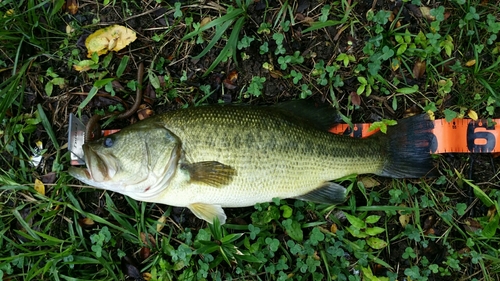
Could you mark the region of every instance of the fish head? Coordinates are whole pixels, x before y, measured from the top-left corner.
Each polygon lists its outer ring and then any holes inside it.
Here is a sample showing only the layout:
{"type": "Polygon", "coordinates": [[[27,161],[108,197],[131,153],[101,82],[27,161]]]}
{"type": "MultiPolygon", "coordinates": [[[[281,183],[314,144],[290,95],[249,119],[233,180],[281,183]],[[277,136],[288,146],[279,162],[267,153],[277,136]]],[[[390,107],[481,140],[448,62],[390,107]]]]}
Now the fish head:
{"type": "Polygon", "coordinates": [[[139,122],[116,133],[84,144],[83,146],[86,168],[71,167],[68,172],[80,181],[97,188],[104,189],[127,195],[138,200],[149,201],[148,198],[155,196],[165,188],[176,169],[180,158],[181,150],[181,143],[178,137],[167,129],[158,124],[147,122],[143,124],[139,122]]]}

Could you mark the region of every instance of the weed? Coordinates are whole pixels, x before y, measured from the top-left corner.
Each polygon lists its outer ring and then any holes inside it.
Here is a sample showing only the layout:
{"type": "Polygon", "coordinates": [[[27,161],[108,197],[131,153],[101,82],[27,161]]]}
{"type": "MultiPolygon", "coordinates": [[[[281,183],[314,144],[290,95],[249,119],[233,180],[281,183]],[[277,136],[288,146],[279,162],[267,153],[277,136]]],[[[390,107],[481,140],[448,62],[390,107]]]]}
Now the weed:
{"type": "Polygon", "coordinates": [[[228,13],[221,17],[210,22],[202,27],[197,26],[194,30],[183,37],[183,40],[187,40],[196,36],[200,36],[202,32],[210,28],[215,27],[216,31],[214,35],[208,44],[202,52],[192,59],[199,59],[207,54],[214,46],[222,36],[227,29],[234,23],[233,29],[224,48],[220,51],[218,56],[206,71],[204,75],[206,75],[212,71],[220,62],[224,62],[230,57],[232,57],[234,62],[237,63],[236,51],[238,48],[239,35],[246,20],[246,16],[245,14],[252,1],[250,0],[244,0],[247,2],[241,2],[241,0],[236,0],[237,8],[228,9],[228,13]]]}
{"type": "Polygon", "coordinates": [[[52,68],[48,68],[47,71],[47,76],[48,76],[50,80],[46,83],[45,87],[45,91],[47,95],[47,96],[51,96],[53,90],[53,86],[55,85],[61,87],[59,88],[64,88],[66,84],[66,82],[64,78],[60,77],[59,76],[58,74],[54,73],[52,68]]]}
{"type": "MultiPolygon", "coordinates": [[[[254,76],[256,77],[252,77],[252,80],[249,86],[248,87],[247,94],[254,95],[252,96],[258,97],[262,95],[263,84],[266,80],[266,78],[264,77],[254,76]]],[[[245,98],[249,97],[245,95],[245,98]]]]}
{"type": "Polygon", "coordinates": [[[310,90],[308,85],[306,84],[302,84],[301,87],[300,98],[302,99],[306,99],[308,97],[312,95],[312,91],[310,90]]]}

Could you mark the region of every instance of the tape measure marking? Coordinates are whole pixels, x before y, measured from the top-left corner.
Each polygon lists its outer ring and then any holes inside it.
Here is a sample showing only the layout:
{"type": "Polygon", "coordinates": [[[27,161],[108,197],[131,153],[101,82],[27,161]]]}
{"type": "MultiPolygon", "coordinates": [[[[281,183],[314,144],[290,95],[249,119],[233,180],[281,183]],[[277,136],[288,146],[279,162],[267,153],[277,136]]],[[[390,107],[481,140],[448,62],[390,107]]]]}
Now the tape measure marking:
{"type": "MultiPolygon", "coordinates": [[[[443,119],[433,121],[431,153],[496,153],[500,152],[500,147],[496,141],[500,134],[500,119],[493,119],[495,125],[489,126],[487,120],[453,119],[450,123],[443,119]]],[[[371,124],[365,123],[353,124],[353,130],[346,124],[339,124],[330,129],[330,132],[345,135],[350,135],[351,137],[362,138],[375,134],[378,130],[368,131],[371,124]]]]}

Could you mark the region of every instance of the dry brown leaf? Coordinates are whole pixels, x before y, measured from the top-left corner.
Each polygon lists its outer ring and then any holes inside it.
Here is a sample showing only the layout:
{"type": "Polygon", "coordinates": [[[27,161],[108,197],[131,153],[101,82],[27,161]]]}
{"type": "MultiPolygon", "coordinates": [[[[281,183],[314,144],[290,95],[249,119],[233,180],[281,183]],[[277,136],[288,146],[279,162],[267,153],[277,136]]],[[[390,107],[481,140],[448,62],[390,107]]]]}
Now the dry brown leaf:
{"type": "Polygon", "coordinates": [[[233,90],[237,88],[236,82],[238,78],[238,71],[236,70],[234,70],[230,72],[223,81],[224,86],[228,89],[231,90],[233,90]]]}
{"type": "Polygon", "coordinates": [[[89,228],[93,226],[94,226],[95,222],[91,219],[87,217],[86,218],[78,219],[78,224],[83,228],[89,228]]]}
{"type": "Polygon", "coordinates": [[[423,226],[423,230],[426,231],[432,228],[436,221],[435,218],[436,217],[432,215],[428,215],[430,216],[427,216],[424,222],[423,226]]]}
{"type": "Polygon", "coordinates": [[[446,12],[445,10],[444,16],[444,20],[447,20],[451,15],[451,13],[448,9],[446,12]]]}
{"type": "Polygon", "coordinates": [[[37,192],[43,195],[45,195],[45,187],[42,181],[38,179],[35,179],[34,188],[37,192]]]}
{"type": "Polygon", "coordinates": [[[303,21],[302,22],[306,25],[310,26],[314,23],[314,19],[310,17],[305,17],[303,21]]]}
{"type": "Polygon", "coordinates": [[[131,29],[118,25],[115,25],[100,29],[88,36],[85,42],[88,52],[88,57],[91,58],[93,53],[97,53],[99,56],[105,54],[109,51],[118,51],[124,48],[136,40],[136,33],[131,29]]]}
{"type": "Polygon", "coordinates": [[[469,253],[470,253],[471,249],[467,247],[465,247],[461,249],[458,251],[458,253],[460,256],[465,255],[469,253]]]}
{"type": "Polygon", "coordinates": [[[227,74],[226,80],[229,80],[227,81],[233,84],[235,84],[238,78],[238,71],[236,70],[231,71],[228,75],[227,74]]]}
{"type": "Polygon", "coordinates": [[[392,22],[394,21],[395,17],[394,11],[391,11],[389,15],[389,19],[388,17],[389,22],[393,23],[392,22]]]}
{"type": "Polygon", "coordinates": [[[295,20],[298,21],[302,21],[306,18],[305,17],[302,13],[296,13],[295,16],[295,20]]]}
{"type": "Polygon", "coordinates": [[[147,247],[142,247],[140,250],[140,251],[139,255],[142,260],[143,260],[147,259],[150,255],[151,254],[151,250],[147,247]]]}
{"type": "Polygon", "coordinates": [[[282,77],[283,77],[283,75],[281,71],[277,70],[271,70],[270,72],[270,76],[273,78],[278,79],[282,77]]]}
{"type": "Polygon", "coordinates": [[[154,111],[152,109],[146,108],[138,111],[138,116],[139,120],[143,120],[148,118],[154,115],[154,111]]]}
{"type": "Polygon", "coordinates": [[[200,28],[206,25],[211,22],[211,18],[209,17],[205,17],[205,19],[204,17],[200,23],[200,28]]]}
{"type": "Polygon", "coordinates": [[[156,242],[154,238],[151,234],[147,234],[147,240],[148,238],[149,242],[146,240],[146,233],[142,232],[140,234],[141,240],[144,244],[148,245],[150,243],[154,248],[156,246],[156,242]]]}
{"type": "Polygon", "coordinates": [[[317,252],[318,251],[315,251],[312,257],[314,257],[312,258],[318,261],[322,259],[320,257],[317,252]]]}
{"type": "Polygon", "coordinates": [[[361,104],[361,99],[360,95],[359,95],[355,92],[354,91],[350,93],[351,101],[352,104],[356,106],[360,106],[361,104]]]}
{"type": "Polygon", "coordinates": [[[436,230],[433,228],[431,228],[427,230],[424,232],[424,235],[436,235],[436,230]]]}
{"type": "Polygon", "coordinates": [[[475,232],[481,229],[482,229],[482,227],[480,223],[478,221],[473,218],[466,218],[464,221],[464,229],[469,232],[475,232]]]}
{"type": "Polygon", "coordinates": [[[75,15],[78,11],[79,5],[77,0],[67,0],[65,6],[66,4],[66,11],[72,15],[75,15]]]}
{"type": "Polygon", "coordinates": [[[139,120],[143,120],[152,116],[153,114],[154,116],[154,112],[153,110],[149,108],[147,104],[141,104],[138,109],[137,113],[139,120]]]}
{"type": "Polygon", "coordinates": [[[416,105],[412,105],[412,106],[406,109],[403,114],[403,118],[406,118],[414,116],[422,113],[422,110],[418,107],[416,105]]]}
{"type": "Polygon", "coordinates": [[[54,172],[50,172],[42,176],[41,177],[41,181],[45,184],[50,184],[54,183],[56,179],[56,175],[58,175],[54,172]]]}
{"type": "Polygon", "coordinates": [[[413,75],[415,79],[419,79],[423,77],[426,71],[426,62],[424,61],[420,61],[420,60],[416,62],[413,68],[413,75]]]}
{"type": "Polygon", "coordinates": [[[491,205],[493,206],[489,207],[487,214],[487,216],[489,219],[490,222],[495,216],[497,212],[495,205],[491,205]]]}

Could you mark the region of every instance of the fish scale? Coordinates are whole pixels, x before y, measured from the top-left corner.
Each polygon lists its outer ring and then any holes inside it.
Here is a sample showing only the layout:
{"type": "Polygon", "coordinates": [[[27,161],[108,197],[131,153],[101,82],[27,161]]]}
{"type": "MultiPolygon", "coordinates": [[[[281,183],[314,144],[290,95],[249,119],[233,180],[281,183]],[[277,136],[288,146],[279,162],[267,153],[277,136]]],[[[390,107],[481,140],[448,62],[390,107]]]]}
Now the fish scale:
{"type": "Polygon", "coordinates": [[[298,122],[289,121],[276,112],[248,107],[226,107],[196,108],[192,110],[183,110],[161,116],[162,122],[170,131],[181,139],[184,152],[188,162],[217,161],[234,167],[238,173],[231,185],[221,188],[213,188],[208,195],[203,193],[207,186],[186,184],[178,189],[186,190],[192,188],[194,195],[201,191],[203,195],[195,196],[196,200],[228,207],[248,206],[260,202],[268,201],[275,197],[294,197],[318,187],[324,182],[358,172],[371,173],[380,172],[384,160],[377,155],[381,148],[378,139],[359,140],[343,137],[297,125],[298,122]],[[364,155],[360,162],[360,155],[364,155]],[[262,193],[256,196],[256,192],[262,193]]]}

